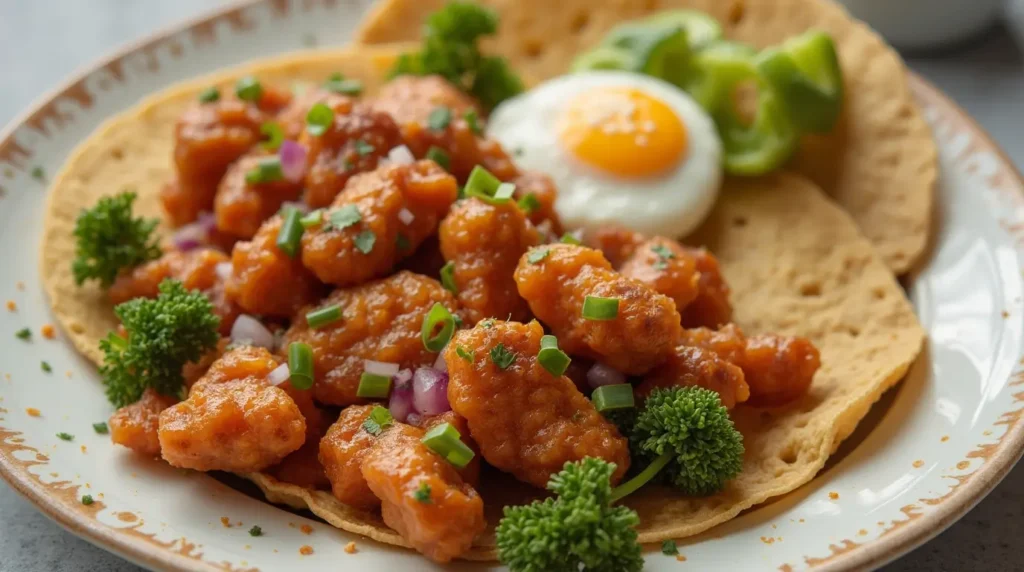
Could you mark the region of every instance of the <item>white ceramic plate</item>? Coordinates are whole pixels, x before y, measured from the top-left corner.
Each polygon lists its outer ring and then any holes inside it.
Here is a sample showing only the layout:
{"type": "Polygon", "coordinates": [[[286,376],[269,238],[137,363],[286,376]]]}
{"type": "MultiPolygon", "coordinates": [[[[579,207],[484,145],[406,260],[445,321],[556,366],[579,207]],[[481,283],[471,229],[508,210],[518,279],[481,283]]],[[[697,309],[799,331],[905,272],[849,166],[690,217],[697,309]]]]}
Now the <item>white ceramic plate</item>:
{"type": "MultiPolygon", "coordinates": [[[[186,474],[158,462],[141,460],[93,432],[90,425],[111,413],[94,369],[61,339],[45,340],[39,334],[41,325],[53,321],[38,279],[38,243],[46,183],[31,176],[34,166],[54,174],[74,147],[106,118],[164,86],[232,64],[310,45],[344,43],[366,6],[366,0],[268,0],[226,10],[136,45],[85,73],[43,100],[0,136],[0,301],[14,300],[17,311],[0,310],[0,474],[39,508],[73,532],[144,566],[165,569],[362,569],[421,570],[432,565],[418,554],[375,544],[251,498],[203,474],[186,474]],[[35,332],[31,342],[16,340],[14,333],[27,325],[35,332]],[[266,535],[253,539],[246,531],[257,523],[266,535]],[[347,554],[343,546],[357,540],[358,553],[347,554]],[[75,435],[73,443],[57,439],[58,431],[75,435]],[[98,501],[85,507],[79,499],[89,493],[98,501]],[[53,374],[40,371],[42,359],[53,365],[53,374]],[[309,545],[314,553],[301,557],[299,548],[309,545]]],[[[929,336],[926,350],[905,381],[882,400],[821,476],[795,492],[680,545],[690,569],[792,570],[813,567],[848,570],[881,565],[936,535],[979,501],[1008,472],[1024,448],[1022,347],[1024,211],[1024,182],[985,134],[949,100],[916,77],[912,85],[939,142],[941,167],[937,232],[928,262],[909,280],[911,296],[929,336]]],[[[649,570],[678,570],[679,562],[652,549],[648,555],[649,570]]],[[[451,569],[480,569],[463,563],[451,569]]]]}

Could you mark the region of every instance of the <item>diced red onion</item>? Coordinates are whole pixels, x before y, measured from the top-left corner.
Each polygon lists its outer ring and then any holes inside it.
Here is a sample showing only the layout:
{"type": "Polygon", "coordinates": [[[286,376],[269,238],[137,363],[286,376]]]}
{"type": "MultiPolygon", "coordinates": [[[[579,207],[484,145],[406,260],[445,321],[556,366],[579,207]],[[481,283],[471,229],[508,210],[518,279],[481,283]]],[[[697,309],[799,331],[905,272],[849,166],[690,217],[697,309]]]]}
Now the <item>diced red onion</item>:
{"type": "Polygon", "coordinates": [[[283,363],[268,374],[266,380],[272,385],[280,385],[290,379],[290,372],[288,363],[283,363]]]}
{"type": "Polygon", "coordinates": [[[448,367],[446,362],[444,358],[444,349],[439,354],[433,365],[434,369],[447,373],[448,371],[448,367]]]}
{"type": "Polygon", "coordinates": [[[597,388],[602,386],[611,385],[623,384],[627,383],[627,379],[624,374],[604,364],[597,362],[588,370],[586,375],[588,383],[592,388],[597,388]]]}
{"type": "Polygon", "coordinates": [[[413,409],[412,371],[408,369],[403,369],[393,376],[393,386],[389,400],[388,408],[393,417],[400,422],[406,422],[413,409]]]}
{"type": "Polygon", "coordinates": [[[421,367],[414,372],[412,384],[413,390],[413,406],[415,411],[423,415],[436,415],[451,410],[447,395],[448,383],[449,379],[447,374],[434,368],[421,367]]]}
{"type": "Polygon", "coordinates": [[[306,169],[306,162],[308,153],[306,147],[299,143],[291,140],[284,140],[281,145],[278,152],[284,177],[291,182],[299,182],[303,179],[306,169]]]}
{"type": "Polygon", "coordinates": [[[225,281],[231,276],[233,269],[231,262],[220,262],[215,267],[215,272],[217,276],[221,281],[225,281]]]}
{"type": "Polygon", "coordinates": [[[396,165],[408,165],[415,162],[415,158],[407,146],[401,145],[391,149],[388,154],[387,158],[390,163],[396,165]]]}
{"type": "Polygon", "coordinates": [[[237,318],[232,327],[230,336],[232,343],[241,344],[248,344],[273,350],[275,341],[272,333],[258,320],[247,314],[242,314],[237,318]]]}
{"type": "Polygon", "coordinates": [[[399,220],[404,224],[407,225],[411,224],[415,218],[414,214],[406,208],[403,208],[399,211],[398,216],[399,220]]]}
{"type": "Polygon", "coordinates": [[[379,375],[389,377],[395,376],[399,373],[400,365],[396,363],[382,362],[371,360],[364,360],[364,371],[371,374],[379,375]]]}
{"type": "Polygon", "coordinates": [[[204,212],[199,214],[196,221],[185,225],[176,230],[172,238],[173,243],[176,248],[181,251],[188,251],[204,245],[208,243],[211,233],[216,229],[216,219],[213,213],[208,212],[204,212]]]}

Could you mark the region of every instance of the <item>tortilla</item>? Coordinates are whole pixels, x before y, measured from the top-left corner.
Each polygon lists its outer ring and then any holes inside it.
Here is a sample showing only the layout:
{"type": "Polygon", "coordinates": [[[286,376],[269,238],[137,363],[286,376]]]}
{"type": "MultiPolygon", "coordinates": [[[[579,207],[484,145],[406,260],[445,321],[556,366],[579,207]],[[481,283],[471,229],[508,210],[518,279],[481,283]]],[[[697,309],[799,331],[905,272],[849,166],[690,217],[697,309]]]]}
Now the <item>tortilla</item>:
{"type": "MultiPolygon", "coordinates": [[[[652,542],[700,533],[769,498],[791,491],[812,479],[841,440],[850,434],[875,400],[902,377],[920,349],[922,333],[910,305],[892,274],[847,214],[825,197],[813,184],[796,175],[782,173],[752,180],[729,179],[712,216],[689,242],[708,246],[718,257],[732,289],[736,320],[748,333],[774,332],[809,336],[821,351],[823,365],[805,398],[784,409],[762,410],[740,407],[732,414],[745,437],[747,452],[743,471],[721,494],[706,498],[686,498],[665,488],[648,487],[626,500],[640,515],[640,541],[652,542]]],[[[384,68],[404,47],[353,48],[285,57],[231,70],[164,91],[105,124],[78,148],[53,184],[48,199],[42,250],[42,277],[56,316],[79,351],[100,364],[99,340],[117,325],[110,303],[97,287],[75,287],[69,266],[75,249],[72,231],[77,214],[102,196],[132,187],[139,193],[138,214],[160,217],[159,187],[171,177],[172,129],[178,114],[200,90],[212,84],[226,85],[249,73],[269,82],[319,81],[335,70],[365,82],[370,93],[379,86],[384,68]]],[[[399,535],[384,525],[379,514],[356,510],[339,503],[327,492],[305,490],[261,474],[248,474],[271,501],[310,510],[337,527],[389,544],[408,546],[399,535]]],[[[504,504],[520,504],[541,492],[489,477],[480,491],[487,501],[488,521],[494,525],[504,504]]],[[[493,528],[479,538],[465,559],[495,559],[493,528]]]]}
{"type": "MultiPolygon", "coordinates": [[[[509,59],[513,67],[527,78],[546,79],[566,73],[575,55],[599,43],[610,28],[621,22],[664,10],[687,8],[707,12],[722,21],[728,37],[761,47],[774,44],[812,27],[829,31],[835,39],[845,76],[846,98],[842,120],[830,136],[806,136],[791,166],[826,190],[850,213],[893,271],[903,275],[924,253],[930,229],[934,189],[937,178],[937,155],[931,133],[910,92],[905,68],[897,53],[864,24],[851,18],[842,8],[828,0],[683,0],[613,1],[567,0],[553,4],[546,0],[480,0],[498,10],[502,19],[496,39],[484,45],[509,59]]],[[[424,19],[448,0],[382,0],[367,17],[357,35],[359,41],[370,44],[414,40],[420,35],[424,19]]]]}

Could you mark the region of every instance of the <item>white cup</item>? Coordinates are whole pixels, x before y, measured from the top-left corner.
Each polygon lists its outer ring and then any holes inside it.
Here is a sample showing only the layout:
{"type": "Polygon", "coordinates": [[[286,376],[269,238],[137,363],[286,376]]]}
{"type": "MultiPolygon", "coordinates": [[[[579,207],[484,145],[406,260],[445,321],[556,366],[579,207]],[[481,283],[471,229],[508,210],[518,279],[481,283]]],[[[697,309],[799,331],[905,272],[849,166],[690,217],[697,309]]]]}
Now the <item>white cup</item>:
{"type": "Polygon", "coordinates": [[[854,16],[866,22],[897,48],[913,50],[939,49],[956,45],[982,32],[1000,17],[1004,4],[1003,0],[840,0],[854,16]]]}

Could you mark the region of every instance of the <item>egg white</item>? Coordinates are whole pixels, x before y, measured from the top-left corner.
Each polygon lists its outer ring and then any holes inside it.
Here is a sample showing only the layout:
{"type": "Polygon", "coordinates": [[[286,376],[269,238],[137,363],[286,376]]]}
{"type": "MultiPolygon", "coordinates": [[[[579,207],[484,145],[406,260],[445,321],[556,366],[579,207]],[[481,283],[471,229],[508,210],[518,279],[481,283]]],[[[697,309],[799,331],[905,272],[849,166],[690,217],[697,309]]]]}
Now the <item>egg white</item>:
{"type": "Polygon", "coordinates": [[[620,225],[649,236],[681,237],[695,230],[708,215],[716,200],[722,179],[722,146],[712,120],[701,107],[679,88],[656,78],[627,72],[595,71],[563,76],[547,81],[520,95],[505,101],[495,109],[488,121],[487,135],[501,143],[515,158],[520,167],[545,173],[552,177],[559,191],[555,207],[566,228],[590,230],[607,225],[620,225]],[[582,93],[599,87],[621,87],[639,90],[663,102],[674,111],[685,126],[687,137],[686,148],[678,165],[668,171],[652,177],[634,178],[621,177],[583,163],[561,144],[556,127],[568,104],[582,93]]]}

